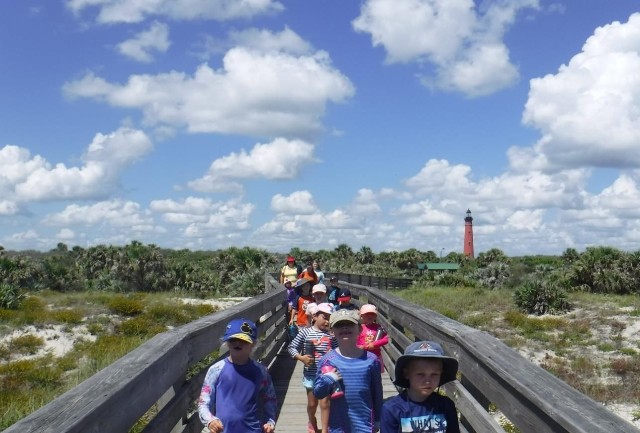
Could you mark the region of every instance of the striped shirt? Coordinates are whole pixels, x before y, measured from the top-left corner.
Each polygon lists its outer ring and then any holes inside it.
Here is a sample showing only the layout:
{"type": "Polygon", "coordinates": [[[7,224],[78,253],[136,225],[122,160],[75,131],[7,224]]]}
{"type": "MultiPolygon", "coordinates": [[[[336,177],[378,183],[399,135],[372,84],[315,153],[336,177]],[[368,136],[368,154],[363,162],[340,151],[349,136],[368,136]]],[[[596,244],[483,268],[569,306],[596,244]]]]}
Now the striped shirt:
{"type": "MultiPolygon", "coordinates": [[[[319,362],[319,369],[326,365],[335,367],[342,374],[341,387],[344,391],[344,396],[330,400],[329,427],[329,433],[372,433],[375,423],[380,423],[383,395],[380,365],[377,356],[364,350],[359,358],[348,358],[341,355],[334,349],[325,355],[319,362]]],[[[318,374],[315,379],[313,393],[319,399],[328,396],[333,392],[335,384],[334,380],[326,375],[318,374]]]]}
{"type": "Polygon", "coordinates": [[[301,328],[296,337],[292,340],[288,346],[288,352],[294,359],[296,355],[310,355],[314,361],[310,366],[305,366],[303,370],[304,377],[313,380],[316,375],[318,361],[330,350],[337,347],[337,342],[335,338],[327,332],[313,326],[309,328],[301,328]]]}

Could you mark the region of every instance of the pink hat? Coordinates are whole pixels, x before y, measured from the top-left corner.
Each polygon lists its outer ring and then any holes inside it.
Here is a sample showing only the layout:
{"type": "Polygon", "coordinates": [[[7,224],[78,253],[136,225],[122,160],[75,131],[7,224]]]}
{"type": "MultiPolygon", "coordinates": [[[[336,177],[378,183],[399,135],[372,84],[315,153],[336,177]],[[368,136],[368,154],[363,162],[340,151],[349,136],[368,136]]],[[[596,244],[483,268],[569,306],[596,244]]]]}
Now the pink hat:
{"type": "Polygon", "coordinates": [[[377,315],[378,313],[376,306],[372,304],[364,304],[360,309],[360,315],[363,315],[368,313],[372,313],[377,315]]]}
{"type": "Polygon", "coordinates": [[[315,315],[317,311],[318,306],[319,305],[314,302],[312,303],[308,303],[306,307],[306,313],[311,315],[315,315]]]}
{"type": "Polygon", "coordinates": [[[333,304],[329,303],[321,303],[317,305],[316,312],[315,314],[322,312],[330,315],[334,313],[335,311],[333,304]]]}

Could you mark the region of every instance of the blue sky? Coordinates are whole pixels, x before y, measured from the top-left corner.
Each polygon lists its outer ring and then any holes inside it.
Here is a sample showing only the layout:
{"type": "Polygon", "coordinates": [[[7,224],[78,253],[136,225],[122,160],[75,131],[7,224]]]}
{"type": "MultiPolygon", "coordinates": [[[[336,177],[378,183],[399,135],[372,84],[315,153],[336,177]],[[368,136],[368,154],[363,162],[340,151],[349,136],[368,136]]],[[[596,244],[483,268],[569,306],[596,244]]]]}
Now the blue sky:
{"type": "Polygon", "coordinates": [[[0,2],[0,245],[12,250],[50,250],[62,241],[68,245],[127,244],[133,239],[167,248],[214,249],[246,245],[284,253],[294,246],[312,250],[331,249],[344,242],[356,250],[365,244],[377,252],[409,249],[462,252],[465,211],[473,213],[476,253],[499,247],[509,255],[560,254],[567,248],[607,245],[631,251],[638,249],[640,235],[640,8],[636,0],[587,1],[507,0],[501,1],[437,0],[24,0],[0,2]]]}

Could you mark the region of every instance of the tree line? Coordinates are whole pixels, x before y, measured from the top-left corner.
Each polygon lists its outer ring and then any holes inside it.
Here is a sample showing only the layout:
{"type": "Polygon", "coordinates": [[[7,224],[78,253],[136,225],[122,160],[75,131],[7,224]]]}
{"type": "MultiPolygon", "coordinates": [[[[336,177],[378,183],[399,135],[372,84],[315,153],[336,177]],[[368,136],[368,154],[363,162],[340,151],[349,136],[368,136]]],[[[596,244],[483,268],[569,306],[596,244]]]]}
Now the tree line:
{"type": "Polygon", "coordinates": [[[508,257],[497,247],[481,253],[474,260],[454,251],[441,258],[433,251],[422,251],[415,249],[374,253],[370,247],[364,246],[356,251],[346,244],[340,244],[335,249],[312,251],[294,247],[286,254],[249,247],[234,247],[212,251],[200,251],[163,249],[155,245],[134,241],[124,246],[102,245],[86,248],[60,243],[49,252],[25,251],[9,251],[0,246],[0,307],[12,309],[26,292],[46,289],[61,292],[91,290],[117,292],[187,291],[197,296],[253,296],[264,291],[264,272],[279,272],[289,253],[303,264],[315,258],[323,271],[369,275],[377,277],[402,277],[415,279],[416,284],[448,286],[472,286],[490,289],[512,288],[517,302],[519,296],[534,304],[527,309],[545,312],[567,308],[563,301],[566,292],[578,290],[597,293],[620,294],[640,294],[640,251],[628,252],[605,246],[589,247],[582,253],[570,247],[559,256],[536,256],[508,257]],[[457,263],[461,266],[457,272],[435,273],[418,271],[418,264],[433,262],[457,263]]]}

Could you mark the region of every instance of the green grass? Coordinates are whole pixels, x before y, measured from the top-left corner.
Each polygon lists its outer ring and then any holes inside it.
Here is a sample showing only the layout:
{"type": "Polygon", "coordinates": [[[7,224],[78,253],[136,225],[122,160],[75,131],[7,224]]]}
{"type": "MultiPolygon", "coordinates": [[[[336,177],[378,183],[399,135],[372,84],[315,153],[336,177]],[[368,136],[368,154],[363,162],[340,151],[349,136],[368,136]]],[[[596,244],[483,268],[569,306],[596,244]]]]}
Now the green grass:
{"type": "Polygon", "coordinates": [[[44,405],[119,359],[158,333],[163,332],[170,326],[179,326],[216,311],[213,306],[184,304],[175,301],[175,293],[138,294],[131,296],[98,292],[64,293],[41,291],[26,298],[18,310],[0,309],[0,336],[27,325],[39,327],[63,325],[67,331],[80,324],[86,325],[90,334],[96,337],[96,341],[82,340],[76,342],[73,349],[62,357],[58,358],[48,355],[32,359],[15,360],[15,354],[32,355],[45,343],[41,338],[29,334],[11,339],[8,343],[0,346],[0,431],[44,405]]]}

